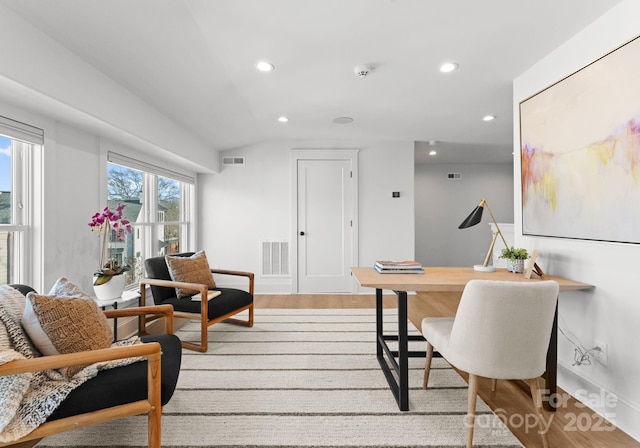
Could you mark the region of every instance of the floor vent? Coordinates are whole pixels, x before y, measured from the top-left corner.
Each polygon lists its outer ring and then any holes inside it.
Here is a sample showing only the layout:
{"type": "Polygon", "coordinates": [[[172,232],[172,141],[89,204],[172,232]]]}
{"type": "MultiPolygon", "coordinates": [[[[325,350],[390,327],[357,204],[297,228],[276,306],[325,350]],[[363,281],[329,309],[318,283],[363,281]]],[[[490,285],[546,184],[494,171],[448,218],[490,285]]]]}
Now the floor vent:
{"type": "Polygon", "coordinates": [[[289,249],[287,241],[262,241],[261,244],[262,276],[289,276],[289,249]]]}
{"type": "Polygon", "coordinates": [[[447,179],[450,180],[461,180],[461,173],[448,173],[447,175],[447,179]]]}
{"type": "Polygon", "coordinates": [[[245,157],[241,156],[243,157],[224,156],[223,158],[222,156],[222,164],[225,166],[244,166],[245,164],[245,157]]]}

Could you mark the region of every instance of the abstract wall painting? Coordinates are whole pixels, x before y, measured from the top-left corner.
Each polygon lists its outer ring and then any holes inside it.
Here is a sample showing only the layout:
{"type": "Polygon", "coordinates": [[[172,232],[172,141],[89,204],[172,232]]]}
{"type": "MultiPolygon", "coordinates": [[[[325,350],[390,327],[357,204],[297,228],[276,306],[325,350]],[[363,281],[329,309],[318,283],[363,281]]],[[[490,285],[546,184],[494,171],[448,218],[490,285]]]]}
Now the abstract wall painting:
{"type": "Polygon", "coordinates": [[[578,71],[520,103],[521,166],[522,188],[522,218],[523,234],[532,235],[629,243],[640,243],[640,36],[578,71]]]}

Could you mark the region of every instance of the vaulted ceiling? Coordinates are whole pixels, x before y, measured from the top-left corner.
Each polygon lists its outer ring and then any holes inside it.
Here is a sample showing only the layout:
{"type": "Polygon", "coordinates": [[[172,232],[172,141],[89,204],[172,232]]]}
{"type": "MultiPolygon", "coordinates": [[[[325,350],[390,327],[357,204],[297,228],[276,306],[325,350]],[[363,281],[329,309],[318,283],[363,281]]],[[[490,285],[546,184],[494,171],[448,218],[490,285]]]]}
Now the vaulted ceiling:
{"type": "Polygon", "coordinates": [[[386,140],[417,141],[419,161],[434,140],[438,155],[429,161],[510,162],[513,144],[512,80],[620,1],[611,0],[231,0],[0,0],[0,4],[10,9],[168,117],[194,133],[214,150],[224,150],[264,141],[284,139],[386,140]],[[258,72],[254,65],[264,59],[276,66],[271,73],[258,72]],[[438,68],[446,60],[459,64],[458,70],[444,74],[438,68]],[[355,76],[354,67],[368,64],[372,69],[366,77],[355,76]],[[333,122],[337,117],[354,118],[348,125],[333,122]],[[497,117],[489,123],[482,120],[488,113],[497,117]],[[277,121],[282,115],[290,118],[286,124],[277,121]]]}

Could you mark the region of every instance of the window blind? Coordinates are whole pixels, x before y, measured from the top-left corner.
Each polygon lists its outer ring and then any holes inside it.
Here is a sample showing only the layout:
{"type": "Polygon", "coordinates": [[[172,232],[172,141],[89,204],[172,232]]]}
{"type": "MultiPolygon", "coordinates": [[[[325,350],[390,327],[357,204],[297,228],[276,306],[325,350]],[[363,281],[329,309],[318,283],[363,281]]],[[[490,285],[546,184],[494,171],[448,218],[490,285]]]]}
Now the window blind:
{"type": "Polygon", "coordinates": [[[21,122],[16,121],[6,117],[0,116],[0,134],[4,135],[13,139],[24,141],[28,143],[41,145],[44,144],[44,131],[40,129],[21,122]]]}
{"type": "Polygon", "coordinates": [[[113,152],[109,151],[107,157],[109,162],[138,170],[190,184],[195,184],[195,179],[191,176],[154,165],[113,152]]]}

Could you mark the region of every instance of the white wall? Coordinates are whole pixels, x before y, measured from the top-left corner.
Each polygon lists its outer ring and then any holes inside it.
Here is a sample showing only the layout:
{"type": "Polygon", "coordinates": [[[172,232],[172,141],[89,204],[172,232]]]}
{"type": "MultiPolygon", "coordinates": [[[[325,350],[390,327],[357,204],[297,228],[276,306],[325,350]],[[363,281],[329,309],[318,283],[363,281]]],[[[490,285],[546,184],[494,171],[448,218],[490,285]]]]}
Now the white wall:
{"type": "MultiPolygon", "coordinates": [[[[0,26],[10,39],[0,39],[3,62],[0,72],[0,114],[45,129],[45,148],[40,191],[45,203],[42,221],[44,232],[43,252],[34,258],[35,288],[46,291],[58,276],[65,275],[89,290],[91,274],[98,262],[98,242],[86,225],[90,217],[104,202],[101,186],[104,163],[98,128],[131,141],[148,142],[138,150],[145,152],[154,144],[158,152],[194,161],[210,170],[218,169],[218,156],[193,136],[137,98],[0,5],[0,26]],[[92,119],[92,126],[62,124],[45,111],[71,110],[70,123],[84,123],[92,119]]],[[[516,244],[540,251],[540,264],[544,271],[597,285],[593,292],[563,294],[560,303],[561,327],[573,333],[587,346],[596,338],[609,345],[609,368],[593,365],[572,368],[572,345],[560,339],[560,386],[575,394],[582,388],[597,393],[602,388],[619,398],[613,412],[618,425],[640,440],[640,388],[636,387],[640,371],[640,354],[632,348],[640,338],[640,303],[635,282],[640,246],[528,237],[521,236],[520,214],[515,212],[516,244]]],[[[200,240],[215,265],[259,272],[257,241],[264,239],[290,239],[291,207],[288,151],[293,148],[322,148],[345,147],[344,142],[275,142],[239,149],[232,153],[248,156],[246,168],[224,170],[218,175],[200,175],[199,202],[201,213],[200,240]]],[[[361,142],[348,145],[360,149],[360,236],[359,265],[371,265],[377,258],[414,258],[414,175],[412,142],[361,142]],[[391,191],[401,191],[400,199],[391,199],[391,191]]],[[[640,15],[640,1],[626,0],[514,81],[514,144],[519,147],[518,102],[638,35],[637,19],[640,15]]],[[[455,213],[454,229],[482,195],[488,199],[499,220],[509,221],[488,193],[476,189],[480,195],[468,194],[469,203],[455,213]]],[[[258,279],[258,290],[286,292],[291,280],[258,279]]],[[[521,208],[518,160],[514,166],[515,211],[521,208]]],[[[455,262],[466,265],[477,262],[475,257],[455,262]]],[[[419,191],[435,187],[419,183],[419,191]]],[[[469,232],[469,241],[477,241],[469,232]]]]}
{"type": "MultiPolygon", "coordinates": [[[[202,216],[199,238],[211,264],[226,268],[252,271],[256,273],[256,293],[291,293],[291,278],[266,278],[260,276],[259,242],[263,240],[292,240],[292,221],[290,153],[291,149],[358,149],[359,179],[359,265],[370,266],[379,258],[408,259],[414,256],[413,142],[386,142],[280,141],[258,144],[226,152],[223,155],[246,156],[246,165],[242,167],[225,167],[217,174],[199,176],[199,206],[202,216]],[[402,197],[395,199],[391,196],[391,191],[399,191],[402,197]]],[[[228,284],[233,284],[230,279],[219,279],[228,284]]]]}
{"type": "Polygon", "coordinates": [[[148,163],[152,163],[195,177],[195,173],[168,160],[152,159],[144,152],[112,141],[105,140],[100,136],[17,106],[0,102],[0,115],[44,129],[45,140],[39,165],[36,169],[34,181],[34,200],[43,205],[42,214],[36,209],[33,237],[37,239],[35,247],[42,246],[39,251],[27,255],[27,263],[32,269],[30,284],[39,291],[47,292],[58,277],[65,276],[88,292],[92,292],[92,274],[99,266],[99,240],[88,226],[91,216],[106,206],[106,152],[110,149],[148,163]]]}
{"type": "MultiPolygon", "coordinates": [[[[573,346],[561,335],[559,342],[559,386],[571,393],[584,399],[586,391],[593,394],[588,402],[591,406],[609,414],[621,429],[640,440],[640,388],[637,383],[640,376],[640,352],[636,349],[640,337],[640,304],[637,281],[640,253],[640,246],[634,245],[522,236],[520,214],[516,212],[515,233],[516,244],[532,249],[537,249],[540,254],[539,264],[545,272],[596,285],[593,291],[561,294],[559,307],[560,327],[566,332],[570,332],[589,349],[593,344],[593,340],[597,339],[608,344],[608,368],[595,362],[590,365],[573,366],[573,346]],[[617,398],[616,405],[604,407],[599,396],[601,391],[617,398]]],[[[638,20],[640,13],[640,3],[635,0],[624,0],[617,6],[538,63],[514,81],[514,144],[519,148],[519,126],[518,103],[639,35],[638,20]]],[[[515,209],[521,210],[520,165],[519,159],[514,167],[515,209]]],[[[636,207],[640,204],[629,204],[636,207]]]]}
{"type": "Polygon", "coordinates": [[[8,9],[0,4],[0,28],[5,36],[12,37],[0,39],[0,53],[2,57],[0,68],[0,99],[7,99],[44,115],[55,116],[61,121],[72,123],[78,128],[98,130],[104,136],[117,139],[125,139],[140,150],[175,162],[194,169],[213,172],[219,169],[217,152],[193,134],[162,114],[118,83],[114,81],[8,9]]]}
{"type": "Polygon", "coordinates": [[[87,225],[91,217],[105,205],[106,201],[101,195],[101,181],[107,181],[100,178],[101,162],[98,137],[56,122],[55,134],[45,142],[44,159],[45,174],[44,207],[44,287],[41,291],[48,291],[58,277],[65,276],[88,292],[92,293],[92,274],[99,266],[99,249],[98,238],[92,233],[87,225]]]}
{"type": "Polygon", "coordinates": [[[459,225],[478,204],[482,198],[486,199],[498,223],[513,222],[513,167],[511,163],[502,164],[416,164],[415,171],[416,259],[426,266],[471,266],[482,263],[491,242],[492,234],[489,224],[492,220],[486,209],[481,223],[468,229],[458,229],[459,225]],[[450,180],[446,177],[448,173],[461,173],[461,180],[450,180]]]}
{"type": "Polygon", "coordinates": [[[101,183],[100,172],[101,163],[98,137],[57,122],[50,118],[6,103],[0,103],[0,114],[44,130],[45,140],[41,163],[35,174],[35,199],[43,203],[42,215],[36,216],[34,237],[42,237],[41,250],[28,255],[27,264],[33,269],[31,285],[39,291],[47,292],[58,277],[65,276],[90,293],[92,286],[92,274],[99,264],[99,243],[87,225],[92,215],[105,205],[106,200],[102,198],[100,190],[101,183]]]}

